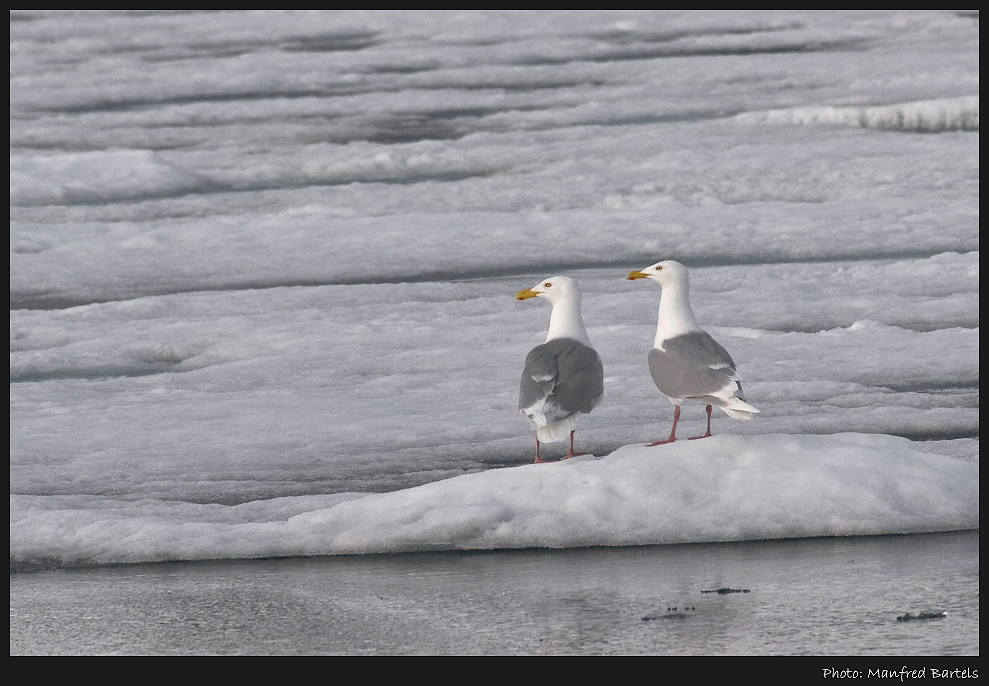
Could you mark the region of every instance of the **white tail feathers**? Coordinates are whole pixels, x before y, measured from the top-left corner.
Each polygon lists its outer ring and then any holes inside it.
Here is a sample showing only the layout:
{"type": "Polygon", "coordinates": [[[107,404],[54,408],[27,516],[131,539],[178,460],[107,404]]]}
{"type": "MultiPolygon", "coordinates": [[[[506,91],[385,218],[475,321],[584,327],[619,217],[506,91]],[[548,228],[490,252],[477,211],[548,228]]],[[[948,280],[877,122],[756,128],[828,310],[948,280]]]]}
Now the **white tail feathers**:
{"type": "Polygon", "coordinates": [[[577,422],[577,416],[573,415],[556,422],[537,427],[536,432],[537,439],[542,443],[551,443],[563,441],[569,438],[571,432],[575,430],[577,422]]]}
{"type": "Polygon", "coordinates": [[[754,414],[759,413],[760,410],[749,404],[737,398],[733,397],[725,400],[723,405],[721,404],[717,405],[732,418],[745,420],[752,419],[754,414]]]}

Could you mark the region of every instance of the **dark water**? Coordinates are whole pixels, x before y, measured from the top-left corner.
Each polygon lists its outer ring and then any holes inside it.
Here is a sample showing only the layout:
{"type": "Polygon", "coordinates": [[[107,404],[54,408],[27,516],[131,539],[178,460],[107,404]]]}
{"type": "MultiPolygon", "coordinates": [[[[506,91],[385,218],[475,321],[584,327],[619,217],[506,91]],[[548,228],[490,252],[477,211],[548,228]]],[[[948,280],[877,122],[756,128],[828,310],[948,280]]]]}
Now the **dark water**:
{"type": "Polygon", "coordinates": [[[979,655],[979,532],[941,534],[555,551],[426,554],[162,564],[16,574],[10,576],[10,654],[598,654],[979,655]],[[904,613],[948,612],[942,620],[896,621],[904,613]],[[726,588],[747,592],[706,592],[726,588]]]}

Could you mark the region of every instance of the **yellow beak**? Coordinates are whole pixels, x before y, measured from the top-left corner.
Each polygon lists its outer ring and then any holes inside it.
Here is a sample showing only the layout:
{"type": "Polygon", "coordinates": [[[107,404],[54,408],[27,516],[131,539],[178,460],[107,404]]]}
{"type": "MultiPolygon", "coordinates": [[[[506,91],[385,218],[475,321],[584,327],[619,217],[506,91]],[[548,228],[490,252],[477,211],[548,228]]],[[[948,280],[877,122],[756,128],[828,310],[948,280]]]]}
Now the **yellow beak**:
{"type": "Polygon", "coordinates": [[[516,296],[516,300],[523,300],[536,297],[540,294],[534,290],[528,289],[524,289],[519,292],[516,296]]]}
{"type": "Polygon", "coordinates": [[[632,280],[646,278],[650,276],[639,270],[634,270],[629,272],[627,276],[627,280],[632,280]]]}

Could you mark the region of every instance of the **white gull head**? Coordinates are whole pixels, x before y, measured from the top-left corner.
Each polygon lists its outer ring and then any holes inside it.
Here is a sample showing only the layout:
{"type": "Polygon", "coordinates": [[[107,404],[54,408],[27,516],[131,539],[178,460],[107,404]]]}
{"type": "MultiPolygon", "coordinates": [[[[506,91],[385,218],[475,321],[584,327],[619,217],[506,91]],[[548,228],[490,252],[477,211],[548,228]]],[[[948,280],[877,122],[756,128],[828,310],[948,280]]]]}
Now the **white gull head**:
{"type": "Polygon", "coordinates": [[[548,300],[553,306],[547,337],[547,341],[559,338],[572,338],[586,345],[591,346],[581,315],[581,291],[576,279],[564,276],[555,276],[542,280],[534,287],[520,291],[516,297],[517,301],[538,297],[548,300]]]}
{"type": "Polygon", "coordinates": [[[689,290],[689,277],[687,268],[682,264],[673,260],[665,260],[640,270],[635,270],[628,275],[628,279],[633,280],[639,278],[648,278],[658,283],[665,288],[670,287],[677,289],[689,290]]]}

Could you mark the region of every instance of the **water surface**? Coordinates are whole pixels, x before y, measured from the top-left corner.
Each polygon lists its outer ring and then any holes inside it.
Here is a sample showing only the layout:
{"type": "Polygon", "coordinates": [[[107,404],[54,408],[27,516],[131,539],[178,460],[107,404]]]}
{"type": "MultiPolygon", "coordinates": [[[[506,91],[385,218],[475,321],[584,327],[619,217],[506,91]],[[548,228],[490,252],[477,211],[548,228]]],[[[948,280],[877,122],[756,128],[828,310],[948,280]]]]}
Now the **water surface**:
{"type": "Polygon", "coordinates": [[[621,548],[332,557],[139,565],[11,574],[10,654],[328,654],[625,655],[979,655],[979,532],[621,548]],[[897,621],[902,615],[944,611],[943,620],[897,621]]]}

